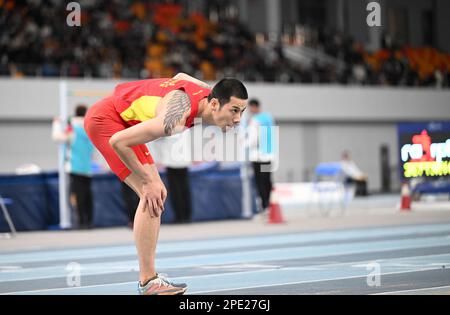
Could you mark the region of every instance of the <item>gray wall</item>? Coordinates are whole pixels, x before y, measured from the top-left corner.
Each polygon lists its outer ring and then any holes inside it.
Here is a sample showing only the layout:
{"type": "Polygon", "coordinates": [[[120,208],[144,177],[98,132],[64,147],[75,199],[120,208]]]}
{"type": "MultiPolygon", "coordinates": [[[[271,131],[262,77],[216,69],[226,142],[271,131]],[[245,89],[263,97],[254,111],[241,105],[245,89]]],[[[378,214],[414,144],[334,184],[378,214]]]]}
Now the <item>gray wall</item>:
{"type": "MultiPolygon", "coordinates": [[[[450,119],[449,101],[450,97],[450,90],[419,89],[376,87],[356,87],[332,85],[324,85],[320,86],[306,85],[258,84],[248,83],[247,87],[251,97],[258,97],[269,111],[273,112],[277,119],[296,122],[300,121],[382,121],[417,120],[450,119]]],[[[0,78],[0,120],[49,120],[59,113],[59,81],[54,79],[13,79],[0,78]]],[[[92,104],[97,100],[113,91],[117,81],[99,80],[85,80],[73,79],[68,81],[68,87],[69,91],[88,96],[71,96],[68,99],[70,113],[76,105],[81,102],[92,104]]]]}
{"type": "Polygon", "coordinates": [[[260,98],[267,109],[274,113],[277,119],[288,121],[340,121],[344,122],[351,121],[369,121],[380,122],[413,121],[418,119],[425,120],[441,120],[450,118],[450,90],[445,90],[375,87],[357,87],[330,85],[317,86],[311,85],[252,84],[248,84],[249,94],[260,98]]]}
{"type": "MultiPolygon", "coordinates": [[[[353,159],[363,171],[369,175],[369,190],[381,190],[381,168],[380,149],[382,145],[388,145],[390,154],[390,165],[393,170],[397,165],[397,142],[396,124],[390,123],[375,123],[354,123],[350,124],[344,123],[332,123],[322,124],[318,126],[318,138],[317,143],[320,143],[319,152],[319,162],[334,161],[340,160],[341,156],[342,150],[349,150],[353,159]]],[[[397,172],[392,172],[392,179],[394,183],[398,183],[397,172]]]]}
{"type": "MultiPolygon", "coordinates": [[[[450,91],[426,89],[369,88],[332,86],[314,86],[267,84],[247,84],[250,96],[260,98],[263,109],[272,112],[280,127],[280,166],[274,177],[278,182],[310,180],[313,168],[320,162],[340,160],[342,150],[349,149],[362,170],[368,173],[370,178],[369,189],[375,191],[380,189],[380,161],[379,152],[381,144],[387,144],[390,149],[390,159],[392,169],[397,165],[397,145],[396,122],[404,121],[450,120],[450,91]]],[[[57,169],[57,147],[51,140],[51,119],[58,114],[58,80],[29,79],[23,80],[0,79],[0,172],[13,172],[19,165],[32,162],[46,170],[57,169]]],[[[91,105],[97,99],[111,91],[117,82],[104,80],[70,80],[68,84],[70,90],[94,95],[90,97],[69,97],[69,113],[80,101],[91,105]]],[[[394,171],[393,180],[398,180],[394,171]]]]}
{"type": "Polygon", "coordinates": [[[0,173],[13,173],[16,168],[22,165],[31,163],[38,165],[41,169],[48,170],[52,170],[57,169],[57,145],[51,141],[51,121],[13,121],[7,122],[0,119],[0,173]]]}
{"type": "Polygon", "coordinates": [[[308,181],[313,179],[313,171],[316,165],[321,162],[340,161],[342,150],[349,150],[352,157],[361,169],[369,175],[369,189],[378,192],[381,188],[381,168],[380,149],[382,145],[387,145],[389,149],[389,158],[392,171],[391,182],[393,188],[397,188],[399,180],[396,170],[398,157],[396,124],[392,123],[371,123],[341,122],[337,123],[325,122],[323,123],[280,123],[280,157],[281,161],[279,170],[275,175],[275,180],[279,182],[292,181],[308,181]]]}

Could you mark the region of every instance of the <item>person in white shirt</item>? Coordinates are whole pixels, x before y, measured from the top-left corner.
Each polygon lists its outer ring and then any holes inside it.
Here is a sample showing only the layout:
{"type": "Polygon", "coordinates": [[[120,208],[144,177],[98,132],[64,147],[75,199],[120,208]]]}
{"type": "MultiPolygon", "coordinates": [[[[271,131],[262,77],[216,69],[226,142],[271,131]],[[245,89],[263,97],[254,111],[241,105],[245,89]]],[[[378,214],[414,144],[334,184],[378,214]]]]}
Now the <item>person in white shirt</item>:
{"type": "Polygon", "coordinates": [[[149,144],[152,152],[157,158],[161,165],[165,167],[170,194],[168,196],[170,200],[175,217],[173,223],[177,223],[181,224],[191,222],[192,216],[192,207],[191,194],[189,182],[189,167],[192,163],[191,158],[190,138],[191,132],[186,130],[186,132],[168,137],[159,139],[149,144]]]}
{"type": "Polygon", "coordinates": [[[342,154],[341,166],[345,177],[345,184],[349,185],[354,184],[356,187],[356,195],[367,196],[367,175],[362,172],[353,160],[352,160],[348,151],[344,151],[342,154]]]}

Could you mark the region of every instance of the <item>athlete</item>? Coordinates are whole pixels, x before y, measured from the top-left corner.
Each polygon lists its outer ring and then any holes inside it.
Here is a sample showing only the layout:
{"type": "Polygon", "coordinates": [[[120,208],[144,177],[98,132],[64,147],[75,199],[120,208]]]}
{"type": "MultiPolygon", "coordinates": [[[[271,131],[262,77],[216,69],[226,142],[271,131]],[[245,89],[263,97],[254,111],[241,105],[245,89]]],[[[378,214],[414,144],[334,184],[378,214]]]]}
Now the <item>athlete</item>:
{"type": "Polygon", "coordinates": [[[188,285],[174,283],[155,271],[155,254],[160,225],[160,218],[167,195],[167,191],[160,177],[146,144],[159,138],[175,134],[193,126],[196,117],[206,124],[218,126],[225,132],[239,123],[243,112],[247,105],[247,90],[239,80],[230,78],[221,79],[212,89],[205,83],[184,73],[180,73],[172,78],[152,79],[119,84],[112,95],[101,100],[90,108],[85,118],[85,129],[92,142],[102,154],[114,173],[137,193],[140,198],[134,221],[133,231],[139,260],[140,273],[137,292],[142,295],[173,295],[184,294],[188,285]]]}

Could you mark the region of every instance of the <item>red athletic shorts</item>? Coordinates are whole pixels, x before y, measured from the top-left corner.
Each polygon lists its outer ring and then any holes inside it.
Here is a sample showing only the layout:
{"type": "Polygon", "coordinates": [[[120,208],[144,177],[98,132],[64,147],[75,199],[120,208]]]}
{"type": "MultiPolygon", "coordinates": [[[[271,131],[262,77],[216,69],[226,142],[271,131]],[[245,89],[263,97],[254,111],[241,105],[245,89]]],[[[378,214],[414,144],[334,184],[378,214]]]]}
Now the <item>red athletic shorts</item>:
{"type": "MultiPolygon", "coordinates": [[[[109,96],[95,103],[88,111],[85,117],[84,124],[85,129],[88,136],[96,148],[98,149],[105,159],[113,172],[123,181],[131,172],[122,161],[109,143],[110,138],[116,133],[127,128],[127,126],[115,109],[112,96],[109,96]]],[[[154,163],[148,148],[145,144],[141,144],[132,148],[140,162],[143,164],[150,164],[154,163]]]]}

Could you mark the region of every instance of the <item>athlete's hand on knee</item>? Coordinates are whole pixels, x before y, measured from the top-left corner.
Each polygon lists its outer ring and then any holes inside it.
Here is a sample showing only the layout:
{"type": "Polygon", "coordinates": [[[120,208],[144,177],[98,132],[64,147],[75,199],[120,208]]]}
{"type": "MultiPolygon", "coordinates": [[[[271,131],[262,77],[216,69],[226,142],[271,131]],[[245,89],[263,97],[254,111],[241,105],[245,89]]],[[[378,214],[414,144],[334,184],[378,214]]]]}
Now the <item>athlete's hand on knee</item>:
{"type": "Polygon", "coordinates": [[[166,210],[164,208],[164,204],[167,197],[167,190],[163,184],[163,188],[161,192],[162,206],[162,211],[166,210]]]}
{"type": "Polygon", "coordinates": [[[146,207],[149,209],[151,217],[159,217],[164,209],[164,202],[167,195],[167,191],[164,185],[161,180],[150,182],[143,184],[143,193],[142,197],[146,203],[146,207]]]}

